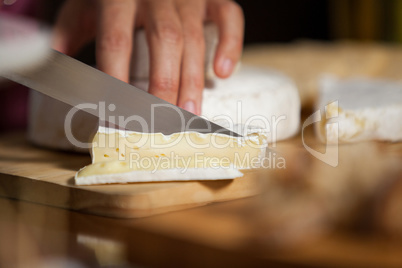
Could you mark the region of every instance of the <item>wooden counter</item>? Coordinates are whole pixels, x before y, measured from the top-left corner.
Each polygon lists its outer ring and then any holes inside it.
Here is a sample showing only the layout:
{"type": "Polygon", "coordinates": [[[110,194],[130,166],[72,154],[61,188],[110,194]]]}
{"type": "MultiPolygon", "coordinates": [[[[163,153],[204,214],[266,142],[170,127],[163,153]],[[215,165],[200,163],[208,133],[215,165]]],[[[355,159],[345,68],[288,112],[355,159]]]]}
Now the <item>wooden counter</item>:
{"type": "MultiPolygon", "coordinates": [[[[301,267],[402,267],[402,239],[398,216],[402,210],[399,199],[391,198],[401,193],[402,167],[402,143],[369,142],[341,145],[336,148],[326,148],[317,141],[310,128],[305,130],[305,141],[308,146],[320,152],[337,153],[339,161],[337,167],[332,167],[309,154],[303,145],[301,136],[276,144],[272,151],[286,160],[286,169],[269,169],[259,174],[261,195],[137,219],[117,219],[86,214],[58,208],[4,198],[0,198],[0,267],[53,267],[82,264],[76,267],[129,267],[137,265],[160,266],[168,264],[197,267],[230,265],[236,267],[252,266],[301,267]]],[[[72,169],[86,161],[86,155],[75,161],[77,155],[59,152],[60,157],[71,158],[66,168],[72,169]]],[[[268,67],[271,46],[247,52],[243,58],[256,57],[257,50],[266,59],[268,67]]],[[[296,60],[299,47],[295,45],[286,52],[296,60]]],[[[310,56],[313,60],[320,56],[312,51],[310,56]]],[[[0,161],[11,160],[4,155],[0,161]]]]}

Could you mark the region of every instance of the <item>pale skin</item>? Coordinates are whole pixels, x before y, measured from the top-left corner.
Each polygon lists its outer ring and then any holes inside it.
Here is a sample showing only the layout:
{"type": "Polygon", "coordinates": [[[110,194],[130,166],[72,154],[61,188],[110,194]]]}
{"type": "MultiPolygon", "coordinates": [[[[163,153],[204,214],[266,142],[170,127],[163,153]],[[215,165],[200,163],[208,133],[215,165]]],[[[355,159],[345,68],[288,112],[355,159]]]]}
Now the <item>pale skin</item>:
{"type": "Polygon", "coordinates": [[[230,76],[241,55],[244,29],[244,20],[241,8],[235,3],[229,0],[67,0],[61,10],[54,29],[54,38],[53,47],[57,50],[70,55],[77,53],[85,44],[94,39],[96,40],[96,52],[97,68],[127,83],[129,79],[129,68],[132,50],[132,43],[133,33],[136,28],[144,27],[146,34],[150,52],[150,81],[149,92],[156,96],[196,114],[201,114],[202,91],[204,87],[204,57],[205,49],[203,33],[203,22],[212,20],[219,28],[219,41],[214,61],[214,71],[219,78],[226,78],[230,76]]]}

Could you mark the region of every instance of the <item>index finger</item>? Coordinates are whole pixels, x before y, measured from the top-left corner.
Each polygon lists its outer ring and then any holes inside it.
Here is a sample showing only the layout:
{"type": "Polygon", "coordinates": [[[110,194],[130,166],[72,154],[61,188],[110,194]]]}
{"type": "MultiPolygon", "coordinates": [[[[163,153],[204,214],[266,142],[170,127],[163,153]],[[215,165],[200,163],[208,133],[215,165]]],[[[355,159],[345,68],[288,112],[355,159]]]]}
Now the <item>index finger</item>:
{"type": "Polygon", "coordinates": [[[214,67],[215,72],[219,77],[224,78],[230,76],[236,64],[240,59],[243,45],[244,25],[244,19],[241,7],[235,2],[228,0],[222,0],[218,1],[208,1],[208,16],[217,24],[219,31],[219,41],[215,56],[214,67]]]}
{"type": "Polygon", "coordinates": [[[145,26],[150,52],[150,80],[149,93],[150,93],[173,104],[177,104],[178,93],[180,81],[180,71],[181,65],[183,44],[182,27],[175,7],[173,1],[163,0],[148,1],[147,11],[148,15],[145,26]]]}
{"type": "Polygon", "coordinates": [[[129,78],[130,61],[131,57],[133,32],[136,5],[134,0],[99,0],[98,15],[98,25],[96,43],[96,53],[97,65],[99,69],[123,81],[128,82],[129,78]]]}

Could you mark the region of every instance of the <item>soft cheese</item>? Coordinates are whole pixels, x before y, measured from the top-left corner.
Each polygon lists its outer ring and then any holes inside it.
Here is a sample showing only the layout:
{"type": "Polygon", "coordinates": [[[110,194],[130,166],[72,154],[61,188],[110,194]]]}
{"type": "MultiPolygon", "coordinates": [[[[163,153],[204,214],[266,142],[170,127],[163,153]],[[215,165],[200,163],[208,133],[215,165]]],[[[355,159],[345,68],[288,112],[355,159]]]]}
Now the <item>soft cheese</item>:
{"type": "Polygon", "coordinates": [[[96,163],[85,167],[78,172],[75,177],[75,181],[76,185],[108,184],[115,183],[146,182],[179,181],[206,180],[224,180],[242,177],[243,175],[239,170],[231,166],[227,167],[213,167],[191,168],[179,168],[157,169],[153,167],[145,169],[139,169],[134,165],[130,166],[130,164],[124,161],[110,161],[112,162],[96,163]]]}
{"type": "Polygon", "coordinates": [[[166,135],[159,133],[144,133],[116,130],[116,129],[100,127],[93,140],[92,157],[93,163],[78,172],[75,179],[77,185],[155,181],[204,180],[231,179],[242,176],[238,169],[255,168],[260,166],[264,156],[267,145],[265,134],[253,129],[244,137],[236,137],[220,134],[202,134],[195,132],[185,132],[166,135]]]}
{"type": "MultiPolygon", "coordinates": [[[[265,129],[267,140],[273,142],[289,138],[298,132],[300,117],[300,99],[297,88],[289,78],[280,73],[273,70],[243,66],[228,79],[217,79],[213,73],[213,63],[218,37],[217,28],[212,24],[205,24],[204,29],[204,34],[206,50],[205,55],[205,69],[206,87],[203,91],[202,114],[212,121],[225,127],[229,127],[239,124],[253,125],[265,129]]],[[[88,142],[97,127],[97,118],[83,111],[76,112],[72,118],[69,139],[66,134],[65,124],[66,116],[72,108],[68,105],[32,90],[30,97],[29,126],[29,139],[37,145],[59,149],[87,152],[89,148],[81,145],[88,142]]],[[[142,30],[138,30],[135,35],[133,57],[130,74],[133,84],[145,90],[148,90],[149,68],[149,57],[145,35],[142,30]]]]}
{"type": "Polygon", "coordinates": [[[128,161],[141,160],[145,158],[157,158],[161,157],[178,158],[187,158],[194,163],[191,167],[199,167],[196,160],[221,161],[218,166],[227,166],[232,164],[237,168],[245,168],[256,167],[247,159],[251,159],[257,163],[264,156],[267,145],[265,134],[258,131],[252,130],[243,137],[236,137],[220,134],[204,134],[196,132],[184,132],[167,135],[160,133],[143,133],[128,131],[123,131],[110,128],[106,128],[100,127],[93,140],[92,155],[92,163],[119,160],[128,161]]]}
{"type": "MultiPolygon", "coordinates": [[[[131,62],[130,74],[130,78],[133,82],[139,79],[149,79],[150,61],[150,56],[145,30],[143,29],[139,29],[135,31],[135,36],[133,44],[133,54],[131,62]]],[[[211,23],[206,23],[204,26],[204,32],[203,30],[205,45],[204,64],[205,76],[207,80],[211,80],[215,78],[214,68],[213,66],[215,53],[219,38],[218,35],[218,30],[215,24],[211,23]]]]}
{"type": "Polygon", "coordinates": [[[320,98],[317,108],[324,112],[320,124],[316,124],[316,132],[320,138],[328,143],[347,142],[354,142],[366,140],[374,140],[397,141],[402,140],[402,83],[388,81],[367,79],[360,78],[344,80],[338,80],[337,78],[328,76],[322,79],[320,90],[320,98]]]}
{"type": "MultiPolygon", "coordinates": [[[[297,89],[291,80],[285,76],[273,70],[250,67],[243,65],[240,70],[227,79],[215,79],[213,84],[204,89],[203,93],[202,114],[212,121],[226,127],[230,127],[230,125],[243,124],[251,125],[265,129],[268,142],[274,142],[288,138],[294,135],[299,131],[300,115],[300,100],[297,89]]],[[[30,108],[29,137],[31,141],[38,145],[66,150],[73,150],[87,152],[89,148],[83,148],[71,143],[66,137],[64,125],[67,113],[72,109],[68,105],[36,92],[32,91],[30,98],[30,108]]],[[[83,143],[90,141],[90,136],[96,130],[97,120],[94,116],[79,110],[72,119],[71,131],[74,138],[83,143]]],[[[147,89],[149,80],[138,80],[134,84],[143,89],[147,89]]]]}
{"type": "MultiPolygon", "coordinates": [[[[299,131],[301,105],[299,95],[296,87],[290,79],[282,74],[273,70],[242,65],[240,69],[228,79],[220,79],[216,78],[211,85],[206,87],[203,91],[202,115],[211,121],[227,128],[244,125],[257,127],[265,130],[268,142],[274,142],[292,137],[299,131]]],[[[133,84],[141,89],[148,90],[148,80],[137,80],[133,84]]]]}

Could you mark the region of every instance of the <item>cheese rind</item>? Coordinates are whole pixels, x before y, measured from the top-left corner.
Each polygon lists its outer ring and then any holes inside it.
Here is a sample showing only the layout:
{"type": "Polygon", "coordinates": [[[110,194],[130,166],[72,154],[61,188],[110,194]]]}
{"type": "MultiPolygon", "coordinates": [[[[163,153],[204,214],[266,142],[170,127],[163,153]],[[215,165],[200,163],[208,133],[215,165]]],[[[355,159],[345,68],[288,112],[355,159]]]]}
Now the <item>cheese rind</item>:
{"type": "MultiPolygon", "coordinates": [[[[202,114],[209,120],[224,127],[229,128],[238,125],[254,126],[265,130],[268,142],[274,142],[292,137],[299,132],[301,103],[297,88],[289,78],[282,74],[273,70],[242,65],[240,70],[227,79],[215,79],[211,85],[206,87],[203,91],[202,114]]],[[[133,84],[141,89],[148,90],[148,80],[136,80],[133,84]]]]}
{"type": "Polygon", "coordinates": [[[320,89],[321,97],[316,109],[326,110],[323,114],[321,124],[316,124],[316,132],[322,141],[332,144],[340,142],[355,142],[367,140],[372,140],[397,141],[402,140],[402,84],[394,82],[378,80],[360,79],[339,80],[333,77],[325,77],[322,81],[320,89]]]}
{"type": "MultiPolygon", "coordinates": [[[[300,99],[297,88],[292,81],[281,73],[268,69],[255,68],[243,65],[227,79],[219,79],[214,75],[213,64],[218,37],[217,28],[212,24],[205,24],[204,29],[204,34],[206,49],[204,61],[205,65],[204,76],[206,80],[206,86],[203,91],[202,114],[210,120],[227,128],[236,124],[251,125],[266,129],[267,142],[274,142],[288,138],[298,133],[300,118],[300,99]]],[[[87,152],[88,146],[83,145],[88,142],[97,127],[97,118],[83,111],[77,111],[72,118],[70,128],[72,135],[66,135],[65,120],[72,107],[68,105],[37,92],[33,91],[30,97],[29,139],[37,145],[59,149],[87,152]]],[[[133,84],[147,91],[149,79],[149,58],[145,35],[144,31],[137,31],[135,35],[133,57],[130,74],[133,84]]]]}
{"type": "Polygon", "coordinates": [[[235,137],[216,133],[204,134],[196,132],[187,132],[164,135],[160,133],[143,133],[119,130],[111,128],[100,127],[93,140],[92,157],[92,164],[82,169],[76,174],[75,179],[77,185],[87,185],[94,184],[140,182],[173,181],[212,180],[231,179],[243,176],[238,168],[246,169],[260,167],[267,148],[266,135],[251,128],[248,134],[243,137],[235,137]]]}
{"type": "MultiPolygon", "coordinates": [[[[215,79],[213,84],[203,90],[202,115],[208,119],[227,128],[239,125],[254,126],[265,129],[268,142],[274,142],[288,138],[294,135],[299,131],[300,115],[300,100],[297,89],[291,80],[278,72],[267,69],[255,68],[243,65],[240,70],[227,79],[215,79]]],[[[88,148],[67,138],[64,126],[66,117],[72,107],[68,105],[37,92],[31,91],[30,102],[29,139],[37,145],[74,151],[87,152],[88,148]]],[[[71,127],[72,137],[82,143],[90,142],[90,137],[97,127],[97,118],[83,111],[79,111],[72,116],[71,127]]],[[[148,80],[138,80],[133,84],[145,90],[148,88],[148,80]]]]}
{"type": "Polygon", "coordinates": [[[153,170],[149,169],[143,170],[139,170],[132,168],[127,164],[126,168],[118,167],[122,164],[127,162],[115,161],[92,164],[82,169],[76,173],[75,180],[76,185],[106,184],[115,183],[146,182],[178,181],[209,180],[227,180],[244,176],[240,171],[231,166],[230,167],[188,168],[173,168],[160,170],[153,170]]]}
{"type": "Polygon", "coordinates": [[[268,142],[274,142],[292,137],[299,131],[301,103],[297,88],[291,80],[284,75],[273,70],[242,65],[241,69],[229,79],[215,79],[213,87],[204,89],[203,93],[202,114],[210,120],[226,127],[231,127],[227,124],[227,118],[239,125],[254,126],[265,130],[268,142]]]}
{"type": "MultiPolygon", "coordinates": [[[[135,37],[133,41],[133,50],[131,63],[130,70],[130,79],[133,81],[140,79],[148,80],[150,76],[149,74],[150,66],[150,53],[148,48],[148,44],[146,36],[146,33],[144,29],[137,29],[135,33],[135,37]]],[[[216,78],[213,65],[214,61],[215,53],[219,38],[218,29],[216,25],[212,23],[205,23],[203,29],[203,34],[205,47],[204,62],[204,73],[207,80],[211,80],[216,78]]]]}
{"type": "MultiPolygon", "coordinates": [[[[259,160],[264,156],[267,145],[266,137],[264,133],[252,129],[243,137],[235,137],[227,135],[211,133],[205,134],[194,132],[188,132],[176,133],[169,135],[165,135],[161,133],[143,133],[128,131],[124,131],[108,128],[100,127],[93,140],[93,145],[91,153],[92,157],[92,163],[120,160],[121,161],[147,161],[144,159],[165,158],[175,159],[178,161],[184,161],[194,167],[209,167],[209,163],[205,163],[206,160],[210,161],[218,162],[219,166],[228,166],[231,164],[236,168],[253,168],[258,167],[259,160]]],[[[180,163],[170,166],[174,168],[180,167],[180,163]]]]}

